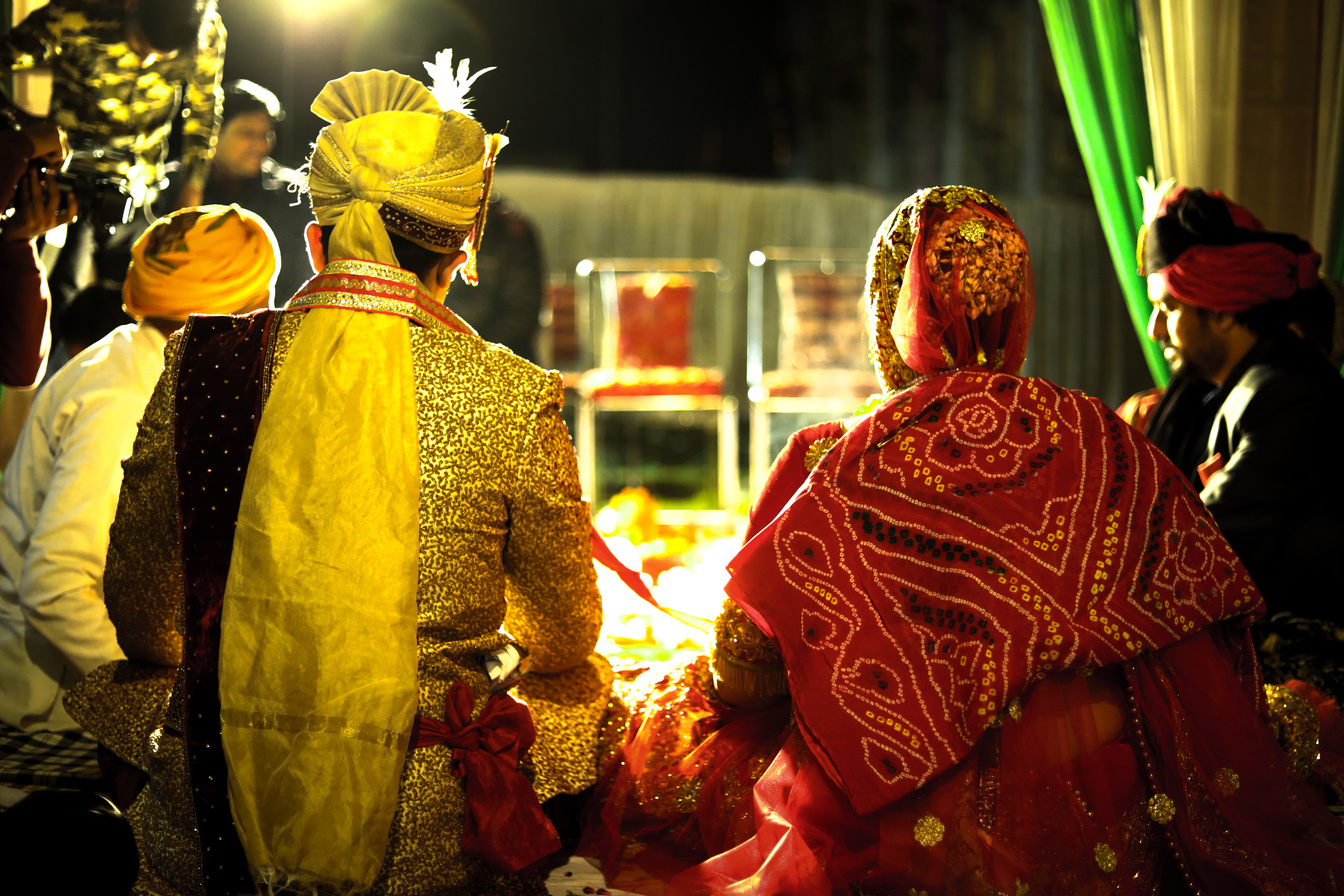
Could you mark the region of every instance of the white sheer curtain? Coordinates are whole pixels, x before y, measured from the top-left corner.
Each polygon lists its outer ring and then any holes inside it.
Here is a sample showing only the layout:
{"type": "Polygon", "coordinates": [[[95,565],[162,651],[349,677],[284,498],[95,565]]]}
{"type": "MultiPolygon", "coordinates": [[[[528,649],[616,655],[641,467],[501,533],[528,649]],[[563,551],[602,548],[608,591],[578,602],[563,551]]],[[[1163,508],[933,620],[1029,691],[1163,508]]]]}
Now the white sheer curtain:
{"type": "Polygon", "coordinates": [[[1238,65],[1243,0],[1210,3],[1206,0],[1139,0],[1142,50],[1155,161],[1159,177],[1176,177],[1181,184],[1221,189],[1235,196],[1230,187],[1237,178],[1235,143],[1239,94],[1238,65]]]}
{"type": "MultiPolygon", "coordinates": [[[[713,257],[725,263],[732,279],[732,357],[724,360],[731,390],[745,397],[746,270],[750,251],[767,247],[866,251],[878,226],[907,193],[884,194],[860,188],[799,183],[749,182],[696,177],[573,174],[501,167],[495,179],[496,188],[537,224],[548,268],[555,275],[572,276],[577,262],[589,257],[713,257]]],[[[1028,238],[1037,286],[1037,322],[1026,371],[1093,394],[1113,405],[1150,384],[1092,204],[1084,199],[999,196],[1028,238]]]]}
{"type": "Polygon", "coordinates": [[[1329,246],[1339,193],[1341,129],[1344,124],[1344,21],[1340,20],[1344,0],[1278,0],[1272,3],[1236,0],[1137,0],[1155,157],[1160,177],[1172,176],[1185,185],[1220,189],[1255,212],[1269,228],[1300,233],[1322,249],[1329,246]]]}

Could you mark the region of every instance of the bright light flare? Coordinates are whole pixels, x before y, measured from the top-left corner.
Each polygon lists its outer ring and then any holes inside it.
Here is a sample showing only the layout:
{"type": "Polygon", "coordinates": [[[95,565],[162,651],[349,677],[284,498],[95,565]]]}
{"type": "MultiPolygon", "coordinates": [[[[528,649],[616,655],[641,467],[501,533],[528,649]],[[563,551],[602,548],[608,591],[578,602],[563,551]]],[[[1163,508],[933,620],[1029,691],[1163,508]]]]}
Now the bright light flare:
{"type": "Polygon", "coordinates": [[[330,20],[334,15],[338,15],[343,12],[351,5],[350,0],[283,0],[284,11],[293,19],[297,20],[301,24],[314,24],[323,20],[330,20]]]}

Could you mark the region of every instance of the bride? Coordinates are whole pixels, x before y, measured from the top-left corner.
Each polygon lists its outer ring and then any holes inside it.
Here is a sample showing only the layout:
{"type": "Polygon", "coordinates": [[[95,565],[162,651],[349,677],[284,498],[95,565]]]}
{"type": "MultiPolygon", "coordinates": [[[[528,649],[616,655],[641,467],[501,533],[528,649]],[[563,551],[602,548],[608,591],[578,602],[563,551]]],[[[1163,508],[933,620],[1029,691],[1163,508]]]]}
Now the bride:
{"type": "Polygon", "coordinates": [[[1047,894],[1052,893],[1335,893],[1344,882],[1344,831],[1274,739],[1247,626],[1265,611],[1260,595],[1185,479],[1148,443],[1092,398],[1019,375],[1035,310],[1026,241],[1001,204],[975,188],[945,187],[916,192],[885,221],[874,239],[867,276],[872,348],[885,400],[868,415],[795,433],[751,511],[747,543],[735,559],[713,652],[673,674],[652,673],[625,683],[608,725],[609,760],[590,803],[579,853],[598,858],[610,885],[652,894],[735,893],[1047,894]]]}

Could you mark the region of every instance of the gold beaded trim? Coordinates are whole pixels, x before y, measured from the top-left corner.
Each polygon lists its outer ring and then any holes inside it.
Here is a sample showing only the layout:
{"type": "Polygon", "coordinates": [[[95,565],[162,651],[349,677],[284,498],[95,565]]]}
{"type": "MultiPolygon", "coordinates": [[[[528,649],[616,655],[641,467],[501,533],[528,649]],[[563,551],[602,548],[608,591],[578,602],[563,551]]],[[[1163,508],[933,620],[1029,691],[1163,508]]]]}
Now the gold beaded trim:
{"type": "Polygon", "coordinates": [[[1115,870],[1117,866],[1117,857],[1114,849],[1105,843],[1098,843],[1095,848],[1095,858],[1098,866],[1101,871],[1108,874],[1115,870]]]}
{"type": "Polygon", "coordinates": [[[470,228],[462,229],[434,223],[412,214],[389,203],[384,203],[379,209],[379,214],[388,230],[427,250],[447,253],[461,248],[470,232],[470,228]]]}
{"type": "Polygon", "coordinates": [[[347,739],[364,741],[387,749],[406,750],[409,743],[410,732],[396,732],[373,725],[340,718],[315,715],[297,716],[274,713],[252,712],[224,707],[220,712],[220,719],[223,725],[245,729],[270,730],[292,733],[304,732],[336,735],[347,739]]]}
{"type": "Polygon", "coordinates": [[[432,298],[414,274],[399,268],[357,259],[338,259],[332,261],[293,298],[286,305],[287,309],[331,307],[390,314],[407,318],[427,327],[445,327],[474,335],[473,330],[455,314],[432,298]]]}

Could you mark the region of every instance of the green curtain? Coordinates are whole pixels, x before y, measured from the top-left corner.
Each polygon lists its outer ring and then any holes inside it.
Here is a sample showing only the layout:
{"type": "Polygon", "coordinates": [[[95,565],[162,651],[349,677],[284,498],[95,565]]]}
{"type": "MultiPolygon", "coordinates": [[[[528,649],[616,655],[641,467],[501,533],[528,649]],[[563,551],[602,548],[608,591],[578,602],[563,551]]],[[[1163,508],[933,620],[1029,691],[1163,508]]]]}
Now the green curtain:
{"type": "Polygon", "coordinates": [[[1137,276],[1136,248],[1137,228],[1142,216],[1142,196],[1136,179],[1154,164],[1135,14],[1131,0],[1040,0],[1049,43],[1113,262],[1126,299],[1130,315],[1155,382],[1165,386],[1170,374],[1159,346],[1145,337],[1150,308],[1143,280],[1137,276]]]}
{"type": "Polygon", "coordinates": [[[1344,154],[1340,154],[1340,172],[1336,182],[1336,194],[1333,199],[1332,222],[1327,246],[1319,247],[1325,256],[1324,271],[1325,275],[1337,281],[1344,281],[1344,154]]]}

